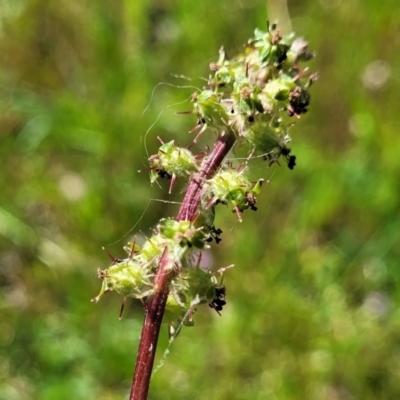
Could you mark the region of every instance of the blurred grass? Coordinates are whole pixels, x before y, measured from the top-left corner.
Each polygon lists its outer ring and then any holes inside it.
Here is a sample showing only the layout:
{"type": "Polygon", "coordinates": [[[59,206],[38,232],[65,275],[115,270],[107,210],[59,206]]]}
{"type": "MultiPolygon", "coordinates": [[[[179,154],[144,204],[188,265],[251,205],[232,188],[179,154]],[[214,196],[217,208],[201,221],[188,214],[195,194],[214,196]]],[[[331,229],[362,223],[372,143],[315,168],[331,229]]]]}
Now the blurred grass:
{"type": "MultiPolygon", "coordinates": [[[[1,0],[0,5],[0,157],[2,167],[0,171],[0,399],[122,399],[128,395],[143,314],[138,304],[129,302],[123,321],[118,321],[120,298],[109,294],[97,306],[88,301],[100,291],[95,271],[109,264],[100,247],[107,246],[113,254],[120,255],[128,233],[148,232],[160,217],[174,215],[177,207],[148,199],[168,199],[166,188],[150,187],[147,173],[136,172],[147,166],[145,144],[150,154],[158,146],[156,136],[186,144],[192,139],[187,132],[196,122],[190,116],[176,116],[173,112],[191,109],[189,103],[166,107],[187,100],[194,90],[157,86],[158,82],[201,87],[210,61],[215,60],[222,44],[229,54],[236,54],[256,27],[265,27],[265,2],[236,0],[103,2],[1,0]],[[192,77],[191,81],[174,78],[171,73],[192,77]]],[[[312,90],[311,112],[292,129],[293,149],[299,160],[295,171],[254,162],[253,175],[271,180],[260,196],[258,213],[247,212],[240,227],[232,213],[220,211],[217,225],[224,230],[223,241],[212,250],[216,267],[235,263],[236,267],[225,274],[228,305],[221,318],[205,307],[195,314],[196,327],[182,330],[165,363],[153,378],[150,399],[263,399],[278,400],[400,399],[400,246],[399,185],[400,177],[398,95],[400,88],[400,23],[395,1],[305,1],[288,3],[293,29],[308,40],[318,54],[312,68],[320,72],[320,79],[312,90]]],[[[160,338],[160,357],[167,344],[166,330],[160,338]]]]}

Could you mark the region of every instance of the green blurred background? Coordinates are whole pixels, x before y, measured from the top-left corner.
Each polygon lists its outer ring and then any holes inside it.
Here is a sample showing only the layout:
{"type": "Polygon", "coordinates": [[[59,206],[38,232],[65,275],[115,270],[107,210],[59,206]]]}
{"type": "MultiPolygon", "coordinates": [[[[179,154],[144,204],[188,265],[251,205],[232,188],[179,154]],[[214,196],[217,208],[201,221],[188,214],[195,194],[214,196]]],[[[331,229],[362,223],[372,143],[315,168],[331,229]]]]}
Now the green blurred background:
{"type": "MultiPolygon", "coordinates": [[[[195,314],[196,327],[183,329],[164,364],[152,380],[150,399],[248,399],[297,400],[400,399],[400,190],[400,118],[400,19],[397,0],[299,0],[286,3],[292,20],[285,19],[285,2],[264,2],[253,0],[160,0],[154,1],[0,0],[0,46],[0,399],[91,399],[106,400],[123,399],[128,396],[143,315],[140,304],[128,301],[122,321],[117,320],[121,298],[112,292],[95,305],[89,301],[101,288],[95,271],[110,264],[101,247],[106,246],[115,256],[123,256],[122,245],[140,231],[148,233],[162,216],[174,216],[178,206],[149,199],[180,200],[184,182],[178,184],[171,198],[167,193],[168,182],[150,187],[148,173],[136,172],[147,166],[145,144],[150,154],[158,147],[157,136],[187,145],[192,137],[187,132],[195,123],[195,117],[174,114],[191,108],[189,96],[204,83],[210,61],[216,61],[221,44],[231,56],[239,52],[256,27],[264,28],[267,12],[308,40],[317,57],[309,67],[320,72],[320,79],[312,89],[311,111],[292,129],[292,149],[299,162],[294,171],[253,161],[253,177],[271,179],[259,197],[259,211],[244,213],[244,224],[238,224],[235,215],[221,208],[216,225],[224,230],[223,241],[209,253],[216,268],[234,263],[236,267],[225,274],[228,304],[221,317],[205,306],[195,314]],[[170,74],[183,74],[193,80],[179,79],[170,74]]],[[[167,345],[167,327],[162,328],[158,361],[167,345]]],[[[212,143],[213,133],[199,143],[199,150],[212,143]]]]}

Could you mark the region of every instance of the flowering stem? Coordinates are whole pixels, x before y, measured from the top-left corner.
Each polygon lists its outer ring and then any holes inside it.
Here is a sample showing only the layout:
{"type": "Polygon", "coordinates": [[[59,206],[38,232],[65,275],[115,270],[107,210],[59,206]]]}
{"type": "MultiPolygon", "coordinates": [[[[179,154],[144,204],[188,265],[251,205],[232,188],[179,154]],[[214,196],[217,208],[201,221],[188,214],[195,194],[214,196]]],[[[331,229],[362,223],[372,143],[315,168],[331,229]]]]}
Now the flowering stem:
{"type": "Polygon", "coordinates": [[[291,125],[288,120],[294,116],[298,118],[308,110],[310,99],[308,88],[317,79],[315,74],[310,75],[300,68],[300,63],[313,57],[305,41],[292,35],[282,36],[276,28],[276,24],[267,24],[267,32],[255,29],[255,37],[249,40],[243,53],[229,60],[221,48],[218,61],[210,64],[211,73],[205,89],[192,94],[193,110],[181,113],[196,115],[198,124],[190,131],[200,130],[193,142],[208,129],[220,132],[210,156],[204,158],[199,167],[199,159],[189,149],[176,145],[174,140],[162,144],[157,153],[149,157],[150,178],[152,183],[161,178],[171,179],[170,192],[177,177],[190,177],[188,187],[176,219],[162,218],[152,236],[141,246],[130,242],[123,248],[130,255],[123,259],[112,258],[112,265],[105,270],[99,270],[98,277],[103,280],[100,294],[91,300],[96,302],[106,293],[114,291],[126,297],[131,297],[141,300],[145,309],[145,315],[131,390],[130,399],[143,400],[147,398],[161,324],[163,320],[169,323],[169,333],[176,336],[183,324],[189,326],[193,325],[193,319],[186,317],[196,304],[208,304],[219,313],[225,304],[225,288],[211,271],[205,271],[200,268],[200,255],[196,266],[188,252],[207,248],[210,241],[220,242],[221,230],[214,227],[215,205],[222,204],[231,206],[241,222],[241,213],[249,209],[257,211],[256,203],[263,179],[254,184],[244,175],[247,165],[234,168],[232,163],[224,163],[227,155],[238,140],[239,146],[247,146],[249,152],[248,161],[254,153],[262,156],[270,166],[283,159],[291,170],[296,164],[296,158],[287,146],[291,139],[287,132],[291,125]]]}
{"type": "MultiPolygon", "coordinates": [[[[169,292],[170,283],[174,275],[174,270],[167,268],[168,264],[167,249],[165,249],[161,257],[157,272],[155,278],[155,285],[156,289],[154,295],[146,302],[146,313],[142,330],[130,395],[130,400],[143,400],[147,399],[150,381],[157,345],[159,333],[169,292]]],[[[197,209],[200,202],[205,180],[211,178],[216,174],[224,159],[232,148],[236,140],[235,134],[230,130],[219,133],[214,149],[203,165],[199,173],[194,175],[189,183],[187,191],[177,217],[176,221],[189,220],[193,220],[197,209]]]]}

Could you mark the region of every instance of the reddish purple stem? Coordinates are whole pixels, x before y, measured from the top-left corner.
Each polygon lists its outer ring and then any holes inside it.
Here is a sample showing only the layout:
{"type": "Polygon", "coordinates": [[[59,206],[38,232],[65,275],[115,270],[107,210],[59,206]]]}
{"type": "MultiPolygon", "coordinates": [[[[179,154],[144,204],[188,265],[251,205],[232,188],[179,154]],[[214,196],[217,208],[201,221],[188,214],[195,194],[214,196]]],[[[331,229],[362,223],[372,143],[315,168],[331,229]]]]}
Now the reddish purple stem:
{"type": "MultiPolygon", "coordinates": [[[[166,268],[168,265],[167,250],[165,249],[161,257],[158,269],[155,278],[156,293],[146,302],[146,312],[140,340],[135,369],[130,396],[130,400],[146,400],[148,393],[161,324],[169,291],[169,285],[174,275],[174,271],[166,268]]],[[[201,169],[198,174],[194,175],[190,182],[177,217],[176,221],[187,220],[192,221],[195,215],[203,193],[204,181],[213,177],[220,167],[224,159],[232,148],[236,140],[233,132],[227,131],[218,136],[214,149],[210,155],[203,164],[201,169]]]]}

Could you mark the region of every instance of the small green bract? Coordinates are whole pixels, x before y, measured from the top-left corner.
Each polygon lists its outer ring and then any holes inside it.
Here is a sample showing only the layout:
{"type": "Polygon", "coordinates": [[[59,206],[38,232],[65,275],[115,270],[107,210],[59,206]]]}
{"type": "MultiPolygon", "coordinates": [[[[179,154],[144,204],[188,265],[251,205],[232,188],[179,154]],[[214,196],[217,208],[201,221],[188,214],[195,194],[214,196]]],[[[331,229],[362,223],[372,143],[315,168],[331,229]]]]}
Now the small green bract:
{"type": "Polygon", "coordinates": [[[96,303],[106,292],[115,291],[125,297],[132,297],[138,299],[142,299],[152,294],[154,289],[154,286],[151,280],[154,274],[144,266],[130,259],[126,259],[119,262],[105,270],[99,270],[98,273],[99,278],[103,279],[103,282],[101,290],[98,296],[93,299],[96,303]]]}

